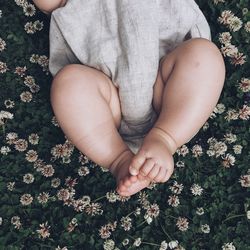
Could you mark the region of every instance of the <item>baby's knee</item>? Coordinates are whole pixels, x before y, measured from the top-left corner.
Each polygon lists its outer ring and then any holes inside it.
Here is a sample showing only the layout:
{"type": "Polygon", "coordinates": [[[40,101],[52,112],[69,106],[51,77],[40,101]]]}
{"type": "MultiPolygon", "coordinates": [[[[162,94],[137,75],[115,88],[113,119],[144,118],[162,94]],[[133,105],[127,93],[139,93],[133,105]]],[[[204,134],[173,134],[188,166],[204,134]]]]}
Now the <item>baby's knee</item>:
{"type": "Polygon", "coordinates": [[[34,4],[43,12],[47,14],[51,13],[51,12],[60,7],[62,7],[66,4],[67,0],[57,0],[53,1],[49,0],[33,0],[34,4]]]}
{"type": "Polygon", "coordinates": [[[188,40],[183,47],[184,53],[186,55],[188,55],[194,59],[192,60],[201,60],[205,63],[206,62],[211,62],[213,66],[218,66],[218,64],[223,65],[224,65],[224,62],[223,57],[221,53],[216,44],[209,40],[204,38],[194,38],[189,40],[188,40]]]}

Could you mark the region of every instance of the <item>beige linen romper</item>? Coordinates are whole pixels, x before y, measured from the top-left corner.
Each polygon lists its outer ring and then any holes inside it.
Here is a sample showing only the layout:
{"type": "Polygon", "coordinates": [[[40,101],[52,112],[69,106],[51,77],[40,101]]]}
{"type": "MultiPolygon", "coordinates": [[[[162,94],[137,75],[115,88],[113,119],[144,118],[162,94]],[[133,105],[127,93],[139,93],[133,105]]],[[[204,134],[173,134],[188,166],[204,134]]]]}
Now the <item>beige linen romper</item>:
{"type": "Polygon", "coordinates": [[[194,0],[72,0],[68,0],[66,6],[55,10],[51,15],[50,32],[50,52],[49,69],[53,76],[63,67],[68,64],[77,63],[87,65],[100,70],[110,77],[115,86],[119,88],[119,96],[121,104],[122,119],[119,133],[133,152],[137,152],[145,135],[153,125],[157,117],[152,105],[153,89],[158,70],[159,60],[186,39],[200,37],[211,40],[210,28],[205,17],[194,0]]]}

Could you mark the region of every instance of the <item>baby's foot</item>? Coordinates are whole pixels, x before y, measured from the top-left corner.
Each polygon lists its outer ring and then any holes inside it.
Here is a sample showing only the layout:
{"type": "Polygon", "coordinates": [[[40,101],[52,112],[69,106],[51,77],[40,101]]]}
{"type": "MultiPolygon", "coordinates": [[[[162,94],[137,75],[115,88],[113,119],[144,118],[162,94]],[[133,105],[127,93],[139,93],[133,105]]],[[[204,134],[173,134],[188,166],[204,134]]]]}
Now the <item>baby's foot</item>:
{"type": "Polygon", "coordinates": [[[142,180],[146,178],[152,181],[157,182],[166,182],[171,176],[173,172],[174,168],[174,161],[172,156],[175,152],[177,148],[175,141],[164,131],[161,128],[153,127],[148,134],[144,139],[143,143],[140,150],[138,152],[133,158],[129,168],[129,172],[133,175],[138,176],[138,180],[142,180]]]}
{"type": "Polygon", "coordinates": [[[111,173],[115,176],[117,184],[117,188],[116,191],[122,196],[129,196],[134,194],[138,192],[149,185],[151,181],[144,178],[143,180],[139,180],[137,176],[134,176],[129,173],[129,166],[133,157],[134,157],[134,155],[129,149],[125,151],[112,163],[112,164],[109,169],[111,173]]]}

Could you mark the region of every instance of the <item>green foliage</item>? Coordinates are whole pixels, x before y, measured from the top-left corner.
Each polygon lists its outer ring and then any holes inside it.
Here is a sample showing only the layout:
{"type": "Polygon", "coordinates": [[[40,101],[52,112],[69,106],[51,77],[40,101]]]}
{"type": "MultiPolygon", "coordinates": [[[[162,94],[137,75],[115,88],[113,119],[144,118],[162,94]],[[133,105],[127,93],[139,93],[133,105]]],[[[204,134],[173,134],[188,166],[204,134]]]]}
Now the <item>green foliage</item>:
{"type": "Polygon", "coordinates": [[[112,239],[115,243],[116,249],[159,249],[163,241],[170,242],[178,239],[180,249],[204,250],[231,249],[250,250],[249,226],[250,196],[249,188],[250,176],[250,156],[249,143],[250,139],[249,116],[226,120],[226,116],[233,108],[239,116],[243,105],[249,109],[250,92],[238,87],[243,78],[249,79],[249,56],[250,46],[249,27],[250,13],[248,0],[216,1],[196,1],[205,15],[211,27],[213,41],[220,49],[222,45],[220,39],[222,32],[229,32],[232,37],[231,44],[236,46],[239,52],[247,57],[238,65],[228,54],[224,56],[227,71],[225,85],[219,103],[224,105],[225,111],[214,112],[208,121],[209,126],[200,130],[198,134],[186,145],[189,151],[186,155],[179,153],[174,155],[176,168],[168,182],[154,186],[125,200],[114,193],[115,181],[110,174],[86,158],[75,148],[71,151],[70,144],[57,124],[51,107],[49,94],[52,78],[48,71],[49,41],[49,18],[36,9],[35,15],[27,16],[21,5],[27,1],[0,0],[1,11],[0,24],[0,37],[6,44],[0,53],[0,62],[6,63],[8,69],[0,75],[0,111],[7,111],[14,115],[13,119],[5,119],[4,124],[0,126],[1,151],[0,178],[0,249],[8,250],[31,249],[103,249],[103,245],[112,239]],[[219,22],[218,18],[224,10],[231,10],[242,22],[242,26],[237,32],[219,22]],[[210,146],[208,139],[212,137],[228,146],[226,152],[218,157],[207,153],[210,146]],[[159,214],[150,222],[145,219],[149,206],[154,204],[158,206],[159,214]],[[37,21],[42,22],[43,28],[37,30],[32,34],[25,31],[25,24],[37,21]],[[31,76],[40,89],[34,92],[24,83],[27,76],[31,76]],[[17,139],[23,139],[27,144],[27,148],[10,141],[10,133],[17,133],[17,139]],[[203,154],[195,158],[192,148],[196,143],[202,147],[203,154]],[[121,221],[122,217],[131,217],[131,227],[126,231],[121,221]],[[102,238],[99,230],[107,224],[111,235],[102,238]],[[56,146],[62,146],[66,152],[64,156],[53,153],[56,146]],[[232,142],[225,140],[225,134],[236,134],[236,141],[232,142]],[[183,184],[183,190],[179,193],[175,193],[169,188],[183,184]],[[64,201],[58,193],[63,190],[72,198],[64,201]],[[16,67],[27,67],[23,76],[16,74],[16,67]],[[28,90],[32,95],[31,101],[19,95],[28,90]],[[90,172],[80,176],[78,171],[81,166],[90,172]],[[235,159],[234,163],[225,161],[226,154],[235,159]],[[81,209],[75,203],[85,196],[81,209]],[[37,159],[32,161],[31,150],[37,153],[37,159]],[[202,188],[202,193],[198,195],[193,193],[198,187],[202,188]],[[14,101],[14,107],[9,107],[6,100],[14,101]],[[137,248],[133,243],[140,238],[141,242],[137,248]],[[34,138],[30,138],[32,134],[39,137],[38,144],[34,138]],[[71,186],[67,183],[75,179],[77,183],[71,186]],[[113,192],[115,202],[107,196],[113,192]],[[237,153],[237,145],[242,147],[242,151],[237,153]],[[178,167],[177,162],[183,163],[185,167],[178,167]],[[11,151],[5,153],[7,146],[11,151]],[[127,238],[128,244],[122,243],[127,238]],[[91,198],[90,204],[85,200],[91,198]],[[30,194],[32,199],[24,195],[30,194]],[[45,175],[51,171],[52,175],[45,175]]]}

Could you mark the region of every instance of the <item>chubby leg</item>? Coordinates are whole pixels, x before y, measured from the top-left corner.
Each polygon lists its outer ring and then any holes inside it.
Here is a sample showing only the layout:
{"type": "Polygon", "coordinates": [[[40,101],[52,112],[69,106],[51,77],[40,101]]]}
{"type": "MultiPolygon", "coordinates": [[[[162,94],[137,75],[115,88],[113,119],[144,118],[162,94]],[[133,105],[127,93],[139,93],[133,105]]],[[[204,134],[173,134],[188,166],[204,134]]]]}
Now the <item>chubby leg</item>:
{"type": "MultiPolygon", "coordinates": [[[[154,88],[153,106],[159,116],[152,129],[144,139],[142,146],[131,162],[130,171],[131,174],[138,175],[139,179],[144,178],[158,182],[165,182],[169,179],[173,172],[174,166],[173,155],[178,147],[190,141],[204,124],[211,114],[219,99],[224,84],[225,76],[225,67],[223,58],[215,44],[205,39],[199,38],[195,38],[184,42],[173,51],[162,59],[159,71],[154,88]]],[[[123,193],[129,193],[129,189],[122,188],[123,193]]]]}
{"type": "Polygon", "coordinates": [[[137,177],[129,174],[128,168],[132,158],[134,155],[122,139],[117,129],[119,128],[121,119],[120,100],[119,102],[118,91],[109,78],[105,74],[98,70],[87,66],[81,65],[73,64],[65,67],[55,76],[51,88],[51,104],[57,120],[60,126],[67,137],[76,147],[90,159],[99,165],[109,169],[116,178],[117,182],[123,181],[122,186],[131,188],[134,193],[147,186],[147,182],[143,180],[139,181],[137,177]]]}

